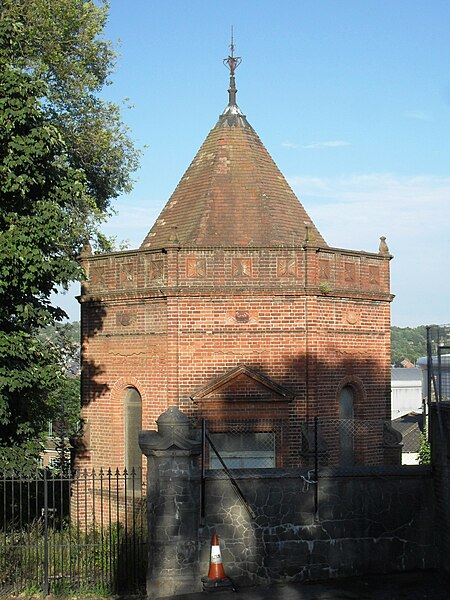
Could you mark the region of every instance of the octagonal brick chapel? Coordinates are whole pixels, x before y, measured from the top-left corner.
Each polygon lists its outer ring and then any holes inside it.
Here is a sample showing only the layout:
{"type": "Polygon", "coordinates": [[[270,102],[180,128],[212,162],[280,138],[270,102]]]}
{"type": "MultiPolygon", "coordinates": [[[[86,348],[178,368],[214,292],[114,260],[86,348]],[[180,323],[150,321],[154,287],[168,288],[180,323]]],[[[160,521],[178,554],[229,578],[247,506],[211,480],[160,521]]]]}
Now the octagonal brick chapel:
{"type": "MultiPolygon", "coordinates": [[[[82,414],[85,429],[77,450],[78,468],[132,468],[142,465],[137,439],[139,430],[156,428],[155,420],[170,406],[176,406],[195,422],[206,417],[209,431],[218,433],[239,432],[234,454],[258,459],[258,436],[264,441],[265,466],[282,467],[311,465],[314,417],[318,416],[321,459],[326,464],[341,464],[344,458],[358,464],[378,464],[391,461],[385,427],[390,418],[390,255],[383,237],[377,253],[329,247],[237,104],[234,71],[237,63],[232,51],[227,61],[230,68],[229,101],[138,250],[93,255],[86,248],[81,257],[87,276],[80,295],[82,327],[82,414]],[[358,424],[346,440],[339,425],[343,420],[358,424]]],[[[234,449],[225,443],[229,456],[234,449]]]]}

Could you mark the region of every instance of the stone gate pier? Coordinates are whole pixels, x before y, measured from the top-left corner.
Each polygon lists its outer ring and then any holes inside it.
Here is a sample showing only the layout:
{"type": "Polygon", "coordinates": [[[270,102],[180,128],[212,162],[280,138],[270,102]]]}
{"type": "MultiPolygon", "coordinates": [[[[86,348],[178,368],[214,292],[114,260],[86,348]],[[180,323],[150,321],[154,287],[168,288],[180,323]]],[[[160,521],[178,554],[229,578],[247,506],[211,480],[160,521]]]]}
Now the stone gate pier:
{"type": "Polygon", "coordinates": [[[202,590],[199,570],[199,504],[200,472],[198,468],[198,458],[201,452],[201,441],[194,438],[189,426],[189,419],[175,407],[171,405],[157,420],[158,431],[143,431],[138,439],[142,452],[147,458],[148,549],[147,592],[148,597],[153,598],[202,590]]]}

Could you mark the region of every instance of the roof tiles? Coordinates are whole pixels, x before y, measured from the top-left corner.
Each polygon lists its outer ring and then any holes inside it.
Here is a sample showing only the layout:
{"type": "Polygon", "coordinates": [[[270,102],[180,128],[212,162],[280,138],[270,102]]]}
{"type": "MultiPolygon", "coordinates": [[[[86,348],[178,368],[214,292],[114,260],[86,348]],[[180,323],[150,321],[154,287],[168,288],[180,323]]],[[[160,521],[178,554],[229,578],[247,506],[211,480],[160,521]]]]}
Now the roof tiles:
{"type": "Polygon", "coordinates": [[[305,241],[307,223],[317,245],[323,246],[327,245],[262,143],[259,137],[236,105],[228,105],[215,126],[210,132],[144,241],[140,248],[160,248],[166,246],[176,227],[176,236],[181,246],[205,247],[210,246],[240,247],[245,246],[283,246],[300,245],[305,241]]]}

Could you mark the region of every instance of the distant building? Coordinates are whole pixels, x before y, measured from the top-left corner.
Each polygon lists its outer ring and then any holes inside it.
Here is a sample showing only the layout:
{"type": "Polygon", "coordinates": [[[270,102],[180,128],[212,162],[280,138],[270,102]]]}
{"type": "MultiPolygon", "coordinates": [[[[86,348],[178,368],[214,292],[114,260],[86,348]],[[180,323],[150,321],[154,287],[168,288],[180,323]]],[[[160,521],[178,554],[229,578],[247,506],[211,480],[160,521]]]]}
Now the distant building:
{"type": "MultiPolygon", "coordinates": [[[[432,388],[431,392],[432,396],[431,401],[435,400],[437,395],[441,401],[450,401],[450,354],[441,354],[439,360],[437,356],[432,357],[433,378],[432,379],[432,388]]],[[[422,357],[417,360],[417,365],[420,369],[422,373],[423,397],[427,397],[428,393],[428,361],[427,357],[422,357]]]]}
{"type": "Polygon", "coordinates": [[[391,370],[391,417],[393,421],[398,418],[413,412],[421,413],[422,409],[423,396],[422,389],[422,371],[418,368],[399,368],[393,367],[391,370]]]}
{"type": "Polygon", "coordinates": [[[424,433],[424,416],[422,412],[410,412],[392,421],[392,425],[402,436],[402,464],[409,465],[418,464],[419,456],[419,452],[422,442],[420,433],[424,433]]]}
{"type": "Polygon", "coordinates": [[[401,367],[406,368],[413,368],[414,366],[414,365],[409,359],[405,358],[400,363],[401,367]]]}

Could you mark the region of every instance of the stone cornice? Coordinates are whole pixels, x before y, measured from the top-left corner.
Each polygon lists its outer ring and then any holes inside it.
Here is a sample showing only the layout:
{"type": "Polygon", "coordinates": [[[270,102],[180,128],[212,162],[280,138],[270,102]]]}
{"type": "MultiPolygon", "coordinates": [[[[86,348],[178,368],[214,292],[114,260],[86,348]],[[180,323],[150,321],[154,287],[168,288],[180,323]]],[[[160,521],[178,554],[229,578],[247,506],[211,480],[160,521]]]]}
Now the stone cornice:
{"type": "Polygon", "coordinates": [[[285,298],[294,298],[303,296],[325,298],[368,300],[391,302],[395,296],[388,292],[378,292],[374,291],[333,289],[330,293],[322,293],[318,286],[310,286],[297,289],[278,287],[259,286],[255,285],[242,287],[212,285],[208,286],[194,286],[178,287],[153,289],[149,288],[112,292],[100,292],[93,294],[86,294],[76,297],[81,304],[86,303],[116,302],[125,301],[164,300],[168,298],[193,297],[198,297],[202,298],[206,296],[213,298],[218,297],[253,297],[256,293],[259,297],[270,296],[285,298]]]}

